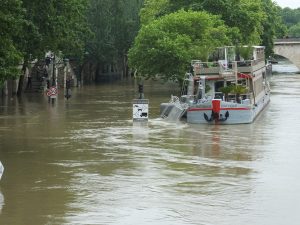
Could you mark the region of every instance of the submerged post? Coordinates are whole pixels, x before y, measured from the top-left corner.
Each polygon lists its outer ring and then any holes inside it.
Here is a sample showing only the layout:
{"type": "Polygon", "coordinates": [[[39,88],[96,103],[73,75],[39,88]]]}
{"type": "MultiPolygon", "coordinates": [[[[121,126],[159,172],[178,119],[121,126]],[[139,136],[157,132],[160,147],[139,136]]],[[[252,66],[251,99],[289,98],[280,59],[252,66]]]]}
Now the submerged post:
{"type": "Polygon", "coordinates": [[[144,90],[143,92],[144,88],[143,90],[144,87],[142,83],[139,83],[138,85],[139,99],[143,99],[144,97],[144,90]]]}
{"type": "Polygon", "coordinates": [[[138,99],[134,99],[133,102],[133,122],[147,122],[148,120],[149,99],[144,99],[144,83],[142,78],[140,77],[138,77],[138,99]]]}

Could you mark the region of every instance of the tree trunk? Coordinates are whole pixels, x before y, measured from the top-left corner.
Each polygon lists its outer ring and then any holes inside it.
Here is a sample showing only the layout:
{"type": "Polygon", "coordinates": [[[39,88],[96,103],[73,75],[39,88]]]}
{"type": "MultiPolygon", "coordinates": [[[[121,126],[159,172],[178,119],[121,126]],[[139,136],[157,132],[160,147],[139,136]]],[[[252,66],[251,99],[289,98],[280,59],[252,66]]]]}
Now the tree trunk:
{"type": "Polygon", "coordinates": [[[122,67],[123,78],[128,78],[128,64],[127,55],[125,54],[123,54],[123,69],[122,67]]]}
{"type": "Polygon", "coordinates": [[[23,73],[19,78],[19,83],[17,93],[18,96],[21,96],[22,94],[23,87],[24,77],[25,77],[23,73]]]}
{"type": "Polygon", "coordinates": [[[17,93],[18,96],[21,96],[23,91],[23,85],[26,74],[27,68],[27,61],[25,58],[24,61],[22,68],[23,73],[20,77],[19,79],[19,83],[17,93]]]}
{"type": "Polygon", "coordinates": [[[2,92],[3,96],[7,96],[8,94],[8,84],[7,79],[4,83],[2,92]]]}

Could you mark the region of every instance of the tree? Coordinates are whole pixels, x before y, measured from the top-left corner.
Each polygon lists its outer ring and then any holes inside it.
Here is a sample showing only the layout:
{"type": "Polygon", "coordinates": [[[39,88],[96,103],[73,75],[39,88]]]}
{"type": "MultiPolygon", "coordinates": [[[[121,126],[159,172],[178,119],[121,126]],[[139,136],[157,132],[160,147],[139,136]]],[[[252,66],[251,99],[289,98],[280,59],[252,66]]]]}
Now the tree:
{"type": "Polygon", "coordinates": [[[15,78],[18,74],[18,66],[21,61],[22,53],[18,49],[15,42],[16,36],[20,34],[21,29],[23,21],[23,11],[21,5],[21,0],[1,0],[0,15],[0,25],[1,29],[0,42],[1,43],[0,48],[0,88],[2,87],[5,80],[9,78],[15,78]]]}
{"type": "Polygon", "coordinates": [[[145,25],[160,17],[170,12],[169,7],[169,0],[145,0],[143,9],[142,7],[140,11],[140,16],[141,24],[145,25]]]}
{"type": "Polygon", "coordinates": [[[217,0],[212,1],[206,0],[190,0],[186,1],[178,0],[170,0],[169,10],[174,12],[182,8],[187,9],[191,9],[194,11],[206,11],[215,15],[219,15],[226,25],[233,28],[234,27],[238,29],[241,35],[234,38],[236,38],[234,42],[242,44],[258,44],[260,41],[260,36],[263,32],[262,26],[261,22],[265,19],[265,14],[262,9],[262,5],[261,0],[217,0]]]}
{"type": "Polygon", "coordinates": [[[219,91],[222,92],[225,96],[225,101],[228,101],[228,96],[231,91],[232,91],[233,87],[230,85],[231,86],[226,86],[219,88],[218,92],[219,91]]]}
{"type": "Polygon", "coordinates": [[[142,23],[145,25],[143,17],[145,15],[151,15],[146,18],[156,19],[158,17],[181,9],[197,11],[206,11],[215,15],[219,15],[226,25],[232,28],[236,28],[237,32],[232,37],[233,43],[237,45],[254,45],[262,44],[266,46],[266,51],[268,56],[272,51],[273,45],[273,41],[276,36],[283,36],[285,33],[285,28],[280,17],[280,8],[272,0],[216,0],[212,1],[204,0],[161,0],[157,1],[151,0],[145,1],[145,6],[142,10],[142,23]]]}
{"type": "Polygon", "coordinates": [[[23,5],[26,11],[26,20],[28,21],[23,27],[23,34],[20,39],[24,40],[21,41],[23,50],[26,54],[30,54],[34,57],[40,57],[44,56],[45,52],[49,50],[56,52],[61,51],[66,55],[72,55],[83,56],[85,44],[86,40],[90,37],[91,32],[88,27],[86,18],[87,12],[88,2],[84,0],[54,0],[50,1],[28,0],[23,0],[23,5]]]}
{"type": "Polygon", "coordinates": [[[264,32],[261,34],[262,44],[262,45],[266,47],[265,54],[267,57],[273,54],[274,40],[278,35],[279,37],[283,36],[286,31],[286,29],[283,23],[280,13],[280,9],[273,1],[269,0],[262,0],[264,13],[265,11],[266,18],[262,23],[263,28],[264,32]]]}
{"type": "Polygon", "coordinates": [[[288,33],[290,37],[300,37],[300,22],[294,25],[289,28],[288,33]]]}
{"type": "MultiPolygon", "coordinates": [[[[23,0],[24,14],[25,21],[22,25],[22,33],[19,34],[17,38],[18,48],[23,52],[23,68],[27,68],[29,59],[43,59],[46,52],[51,51],[55,53],[62,52],[64,56],[70,57],[72,56],[76,56],[76,58],[82,58],[84,54],[84,50],[86,41],[90,36],[91,32],[88,27],[86,18],[88,2],[84,0],[54,0],[50,1],[28,0],[23,0]]],[[[24,77],[21,73],[19,84],[18,94],[22,94],[22,86],[24,77]]]]}
{"type": "Polygon", "coordinates": [[[281,9],[281,15],[283,19],[284,22],[288,28],[296,24],[300,21],[300,8],[294,9],[292,9],[288,7],[281,9]]]}
{"type": "Polygon", "coordinates": [[[96,77],[103,71],[106,71],[106,67],[113,67],[112,70],[116,70],[116,67],[120,67],[126,74],[127,62],[127,53],[139,29],[139,21],[138,14],[142,4],[142,0],[132,0],[128,1],[116,0],[105,0],[101,1],[95,0],[91,0],[91,4],[88,17],[91,30],[94,30],[94,36],[87,44],[87,50],[89,54],[89,62],[94,65],[96,77]]]}
{"type": "Polygon", "coordinates": [[[203,12],[184,11],[183,10],[161,17],[142,27],[137,36],[134,45],[129,52],[129,62],[131,67],[136,69],[141,76],[152,78],[158,75],[165,80],[181,80],[188,68],[187,67],[192,59],[201,59],[206,61],[210,53],[218,46],[222,46],[230,43],[228,36],[230,29],[216,16],[203,12]]]}

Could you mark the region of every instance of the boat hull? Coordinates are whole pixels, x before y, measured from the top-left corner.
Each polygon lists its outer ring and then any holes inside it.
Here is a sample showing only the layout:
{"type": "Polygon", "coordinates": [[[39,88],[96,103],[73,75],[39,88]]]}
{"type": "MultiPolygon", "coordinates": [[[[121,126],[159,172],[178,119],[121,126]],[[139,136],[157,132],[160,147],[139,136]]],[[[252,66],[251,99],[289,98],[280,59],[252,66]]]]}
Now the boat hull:
{"type": "Polygon", "coordinates": [[[243,105],[241,104],[235,107],[223,107],[228,105],[226,102],[221,102],[221,108],[219,112],[220,120],[216,119],[208,120],[208,119],[212,118],[212,109],[210,108],[201,107],[201,105],[191,106],[187,111],[187,123],[196,124],[243,124],[252,123],[262,110],[267,106],[270,101],[270,97],[268,93],[262,97],[260,101],[259,101],[254,105],[243,105]],[[228,116],[225,120],[225,116],[228,111],[228,116]]]}

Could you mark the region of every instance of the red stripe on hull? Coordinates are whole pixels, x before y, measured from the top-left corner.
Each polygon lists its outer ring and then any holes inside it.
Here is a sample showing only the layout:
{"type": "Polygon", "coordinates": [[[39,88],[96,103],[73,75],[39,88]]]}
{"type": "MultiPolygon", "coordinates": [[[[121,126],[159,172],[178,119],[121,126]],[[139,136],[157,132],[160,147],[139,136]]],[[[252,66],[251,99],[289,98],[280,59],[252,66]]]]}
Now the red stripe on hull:
{"type": "MultiPolygon", "coordinates": [[[[211,108],[189,108],[188,111],[205,111],[209,110],[209,111],[213,109],[211,108]]],[[[250,110],[250,108],[244,108],[240,107],[242,108],[220,108],[220,110],[250,110]]]]}

